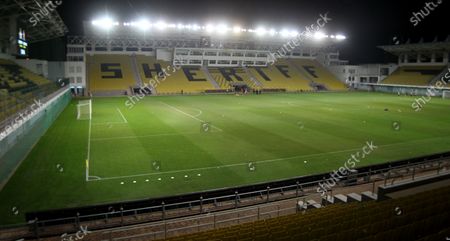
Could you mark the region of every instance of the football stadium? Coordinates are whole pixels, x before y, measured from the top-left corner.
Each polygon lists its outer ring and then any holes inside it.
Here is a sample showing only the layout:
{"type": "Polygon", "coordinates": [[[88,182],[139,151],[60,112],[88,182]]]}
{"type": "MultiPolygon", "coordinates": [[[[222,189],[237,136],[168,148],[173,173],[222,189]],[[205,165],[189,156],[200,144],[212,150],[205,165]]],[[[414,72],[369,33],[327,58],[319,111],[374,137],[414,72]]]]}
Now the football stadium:
{"type": "Polygon", "coordinates": [[[407,7],[381,1],[371,3],[345,3],[295,1],[234,3],[130,0],[75,1],[3,0],[0,10],[0,240],[178,240],[284,240],[356,240],[367,241],[384,240],[431,241],[450,240],[450,36],[431,27],[445,22],[442,1],[412,3],[407,7]],[[380,15],[372,18],[363,15],[373,11],[380,15]],[[258,22],[261,16],[267,16],[266,23],[258,22]],[[352,4],[358,12],[350,15],[352,4]]]}

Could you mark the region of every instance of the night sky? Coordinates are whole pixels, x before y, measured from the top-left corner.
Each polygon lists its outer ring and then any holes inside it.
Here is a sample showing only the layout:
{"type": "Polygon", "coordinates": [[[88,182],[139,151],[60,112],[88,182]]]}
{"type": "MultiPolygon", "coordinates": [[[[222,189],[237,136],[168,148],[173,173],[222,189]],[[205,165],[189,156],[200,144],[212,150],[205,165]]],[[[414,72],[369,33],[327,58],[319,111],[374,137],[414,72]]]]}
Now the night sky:
{"type": "Polygon", "coordinates": [[[436,5],[439,0],[417,1],[393,1],[383,0],[373,1],[351,0],[330,0],[326,1],[286,0],[243,0],[237,1],[207,0],[62,0],[64,4],[57,9],[69,29],[69,35],[82,34],[82,20],[91,20],[106,13],[120,21],[128,21],[145,17],[154,20],[162,19],[168,22],[176,22],[204,24],[210,22],[224,21],[230,26],[238,24],[244,27],[255,28],[262,25],[281,29],[287,27],[301,27],[315,22],[320,13],[330,12],[328,16],[333,19],[326,28],[327,32],[334,33],[338,32],[346,34],[348,38],[341,46],[341,58],[349,60],[354,64],[385,62],[393,59],[375,47],[379,45],[393,44],[393,36],[404,41],[409,38],[416,43],[422,36],[427,41],[432,41],[437,35],[443,41],[450,32],[448,28],[449,3],[443,2],[416,26],[410,20],[414,13],[424,9],[426,2],[433,1],[436,5]]]}

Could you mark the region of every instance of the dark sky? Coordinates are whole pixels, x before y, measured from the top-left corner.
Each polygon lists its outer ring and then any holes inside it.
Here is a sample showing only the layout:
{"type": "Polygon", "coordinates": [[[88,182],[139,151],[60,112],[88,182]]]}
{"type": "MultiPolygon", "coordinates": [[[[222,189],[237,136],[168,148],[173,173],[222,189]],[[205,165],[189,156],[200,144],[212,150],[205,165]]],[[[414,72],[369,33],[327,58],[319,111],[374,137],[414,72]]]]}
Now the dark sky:
{"type": "Polygon", "coordinates": [[[225,21],[231,26],[237,24],[247,27],[255,27],[261,25],[268,25],[279,29],[291,26],[302,26],[313,23],[317,19],[319,14],[328,12],[333,21],[326,28],[328,32],[343,32],[349,37],[341,47],[341,58],[350,60],[352,64],[383,62],[388,61],[387,55],[375,47],[378,45],[391,44],[394,36],[404,40],[410,38],[414,41],[418,41],[422,36],[427,41],[432,41],[436,35],[445,40],[449,32],[448,27],[449,3],[443,2],[415,27],[410,21],[413,13],[424,9],[426,2],[436,2],[441,0],[415,1],[375,0],[368,1],[358,0],[270,0],[244,0],[236,1],[214,0],[62,0],[64,4],[57,9],[70,30],[70,35],[81,34],[81,26],[82,20],[89,20],[106,13],[110,14],[120,21],[137,19],[140,15],[152,19],[164,19],[168,21],[188,23],[195,22],[202,24],[210,22],[225,21]]]}

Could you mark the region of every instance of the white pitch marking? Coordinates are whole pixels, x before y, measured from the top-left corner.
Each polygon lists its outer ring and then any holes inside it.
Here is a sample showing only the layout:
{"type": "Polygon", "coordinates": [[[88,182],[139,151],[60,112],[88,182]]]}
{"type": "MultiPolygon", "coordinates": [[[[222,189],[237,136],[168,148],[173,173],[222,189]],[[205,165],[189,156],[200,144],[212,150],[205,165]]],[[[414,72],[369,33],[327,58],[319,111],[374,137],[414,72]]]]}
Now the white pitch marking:
{"type": "MultiPolygon", "coordinates": [[[[176,173],[189,172],[207,170],[211,170],[220,168],[224,168],[240,166],[247,166],[249,163],[237,163],[233,164],[218,166],[214,166],[198,168],[171,171],[155,173],[148,173],[132,175],[127,176],[107,177],[100,179],[103,180],[109,180],[134,177],[149,176],[169,174],[174,174],[176,173]]],[[[353,148],[355,149],[350,149],[332,152],[323,153],[319,153],[306,155],[292,156],[291,157],[272,159],[252,162],[255,164],[269,163],[289,160],[301,158],[305,158],[321,156],[332,154],[344,153],[349,152],[361,150],[361,148],[353,148]]],[[[378,148],[382,147],[386,147],[399,145],[407,143],[411,143],[423,141],[428,140],[433,140],[438,139],[444,137],[439,137],[437,138],[432,138],[412,141],[396,143],[383,145],[379,145],[378,148]]],[[[91,180],[94,181],[99,181],[97,180],[91,180]]]]}
{"type": "Polygon", "coordinates": [[[104,122],[102,123],[94,123],[92,124],[93,126],[106,125],[122,124],[128,124],[124,122],[104,122]]]}
{"type": "MultiPolygon", "coordinates": [[[[186,135],[203,134],[199,132],[180,132],[178,133],[167,133],[157,134],[138,136],[132,136],[118,137],[100,138],[95,138],[91,140],[94,141],[102,141],[108,140],[127,139],[133,139],[150,137],[167,136],[171,136],[186,135]]],[[[212,132],[214,132],[213,130],[212,132]]]]}
{"type": "Polygon", "coordinates": [[[127,119],[126,119],[122,113],[119,108],[116,108],[119,113],[121,116],[124,122],[124,123],[128,123],[127,119]]]}
{"type": "MultiPolygon", "coordinates": [[[[181,110],[177,108],[166,103],[160,101],[160,103],[161,103],[172,109],[189,117],[202,123],[206,122],[202,120],[185,112],[184,112],[181,110]]],[[[224,131],[223,130],[213,125],[210,125],[214,128],[220,131],[224,131]]]]}
{"type": "Polygon", "coordinates": [[[198,117],[202,115],[203,114],[202,110],[195,108],[191,108],[191,109],[198,111],[198,114],[193,117],[198,117]]]}

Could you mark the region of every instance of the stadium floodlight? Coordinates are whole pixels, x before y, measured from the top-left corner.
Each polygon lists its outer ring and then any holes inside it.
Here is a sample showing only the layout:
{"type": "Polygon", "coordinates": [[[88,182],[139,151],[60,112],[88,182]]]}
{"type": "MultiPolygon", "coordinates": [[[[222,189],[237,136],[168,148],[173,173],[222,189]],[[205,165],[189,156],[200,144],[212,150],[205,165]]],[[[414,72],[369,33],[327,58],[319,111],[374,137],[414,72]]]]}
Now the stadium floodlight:
{"type": "Polygon", "coordinates": [[[221,34],[224,34],[230,29],[226,26],[228,25],[223,24],[221,24],[216,27],[216,31],[221,34]]]}
{"type": "Polygon", "coordinates": [[[275,36],[277,32],[276,31],[275,29],[270,29],[269,32],[270,37],[271,36],[275,36]]]}
{"type": "Polygon", "coordinates": [[[319,31],[314,34],[314,39],[319,40],[321,40],[328,37],[325,33],[319,31]]]}
{"type": "Polygon", "coordinates": [[[346,38],[346,36],[339,34],[337,36],[336,34],[336,39],[339,40],[345,40],[346,38]]]}
{"type": "MultiPolygon", "coordinates": [[[[193,25],[192,26],[192,30],[196,31],[202,28],[198,25],[196,24],[195,24],[193,25]]],[[[189,24],[188,26],[190,26],[189,24]]],[[[188,28],[189,30],[189,27],[188,28]]]]}
{"type": "Polygon", "coordinates": [[[290,31],[286,29],[283,29],[280,33],[282,37],[286,38],[289,37],[290,33],[290,31]]]}
{"type": "Polygon", "coordinates": [[[180,30],[185,28],[186,27],[182,24],[177,24],[177,29],[179,29],[180,30]]]}
{"type": "Polygon", "coordinates": [[[103,17],[105,18],[97,19],[92,21],[92,25],[103,29],[108,30],[112,29],[114,26],[118,26],[119,24],[119,23],[115,21],[108,17],[103,17]]]}
{"type": "Polygon", "coordinates": [[[136,27],[141,30],[144,31],[149,30],[147,29],[151,28],[151,24],[147,19],[144,19],[140,20],[136,22],[132,22],[132,24],[131,25],[136,27]]]}
{"type": "Polygon", "coordinates": [[[214,25],[210,24],[208,24],[207,26],[206,24],[206,28],[205,26],[206,31],[210,33],[214,31],[215,29],[214,25]]]}
{"type": "Polygon", "coordinates": [[[167,23],[166,23],[163,21],[159,21],[155,23],[154,26],[159,30],[164,30],[168,27],[167,23]]]}
{"type": "Polygon", "coordinates": [[[243,29],[239,26],[235,26],[234,28],[233,26],[233,32],[236,33],[240,33],[242,30],[243,29]]]}
{"type": "Polygon", "coordinates": [[[266,34],[267,32],[267,30],[265,28],[261,27],[259,28],[258,28],[255,30],[256,34],[261,36],[266,34]]]}
{"type": "Polygon", "coordinates": [[[291,32],[290,30],[290,35],[291,37],[295,37],[299,35],[298,31],[294,30],[292,30],[291,32]]]}

